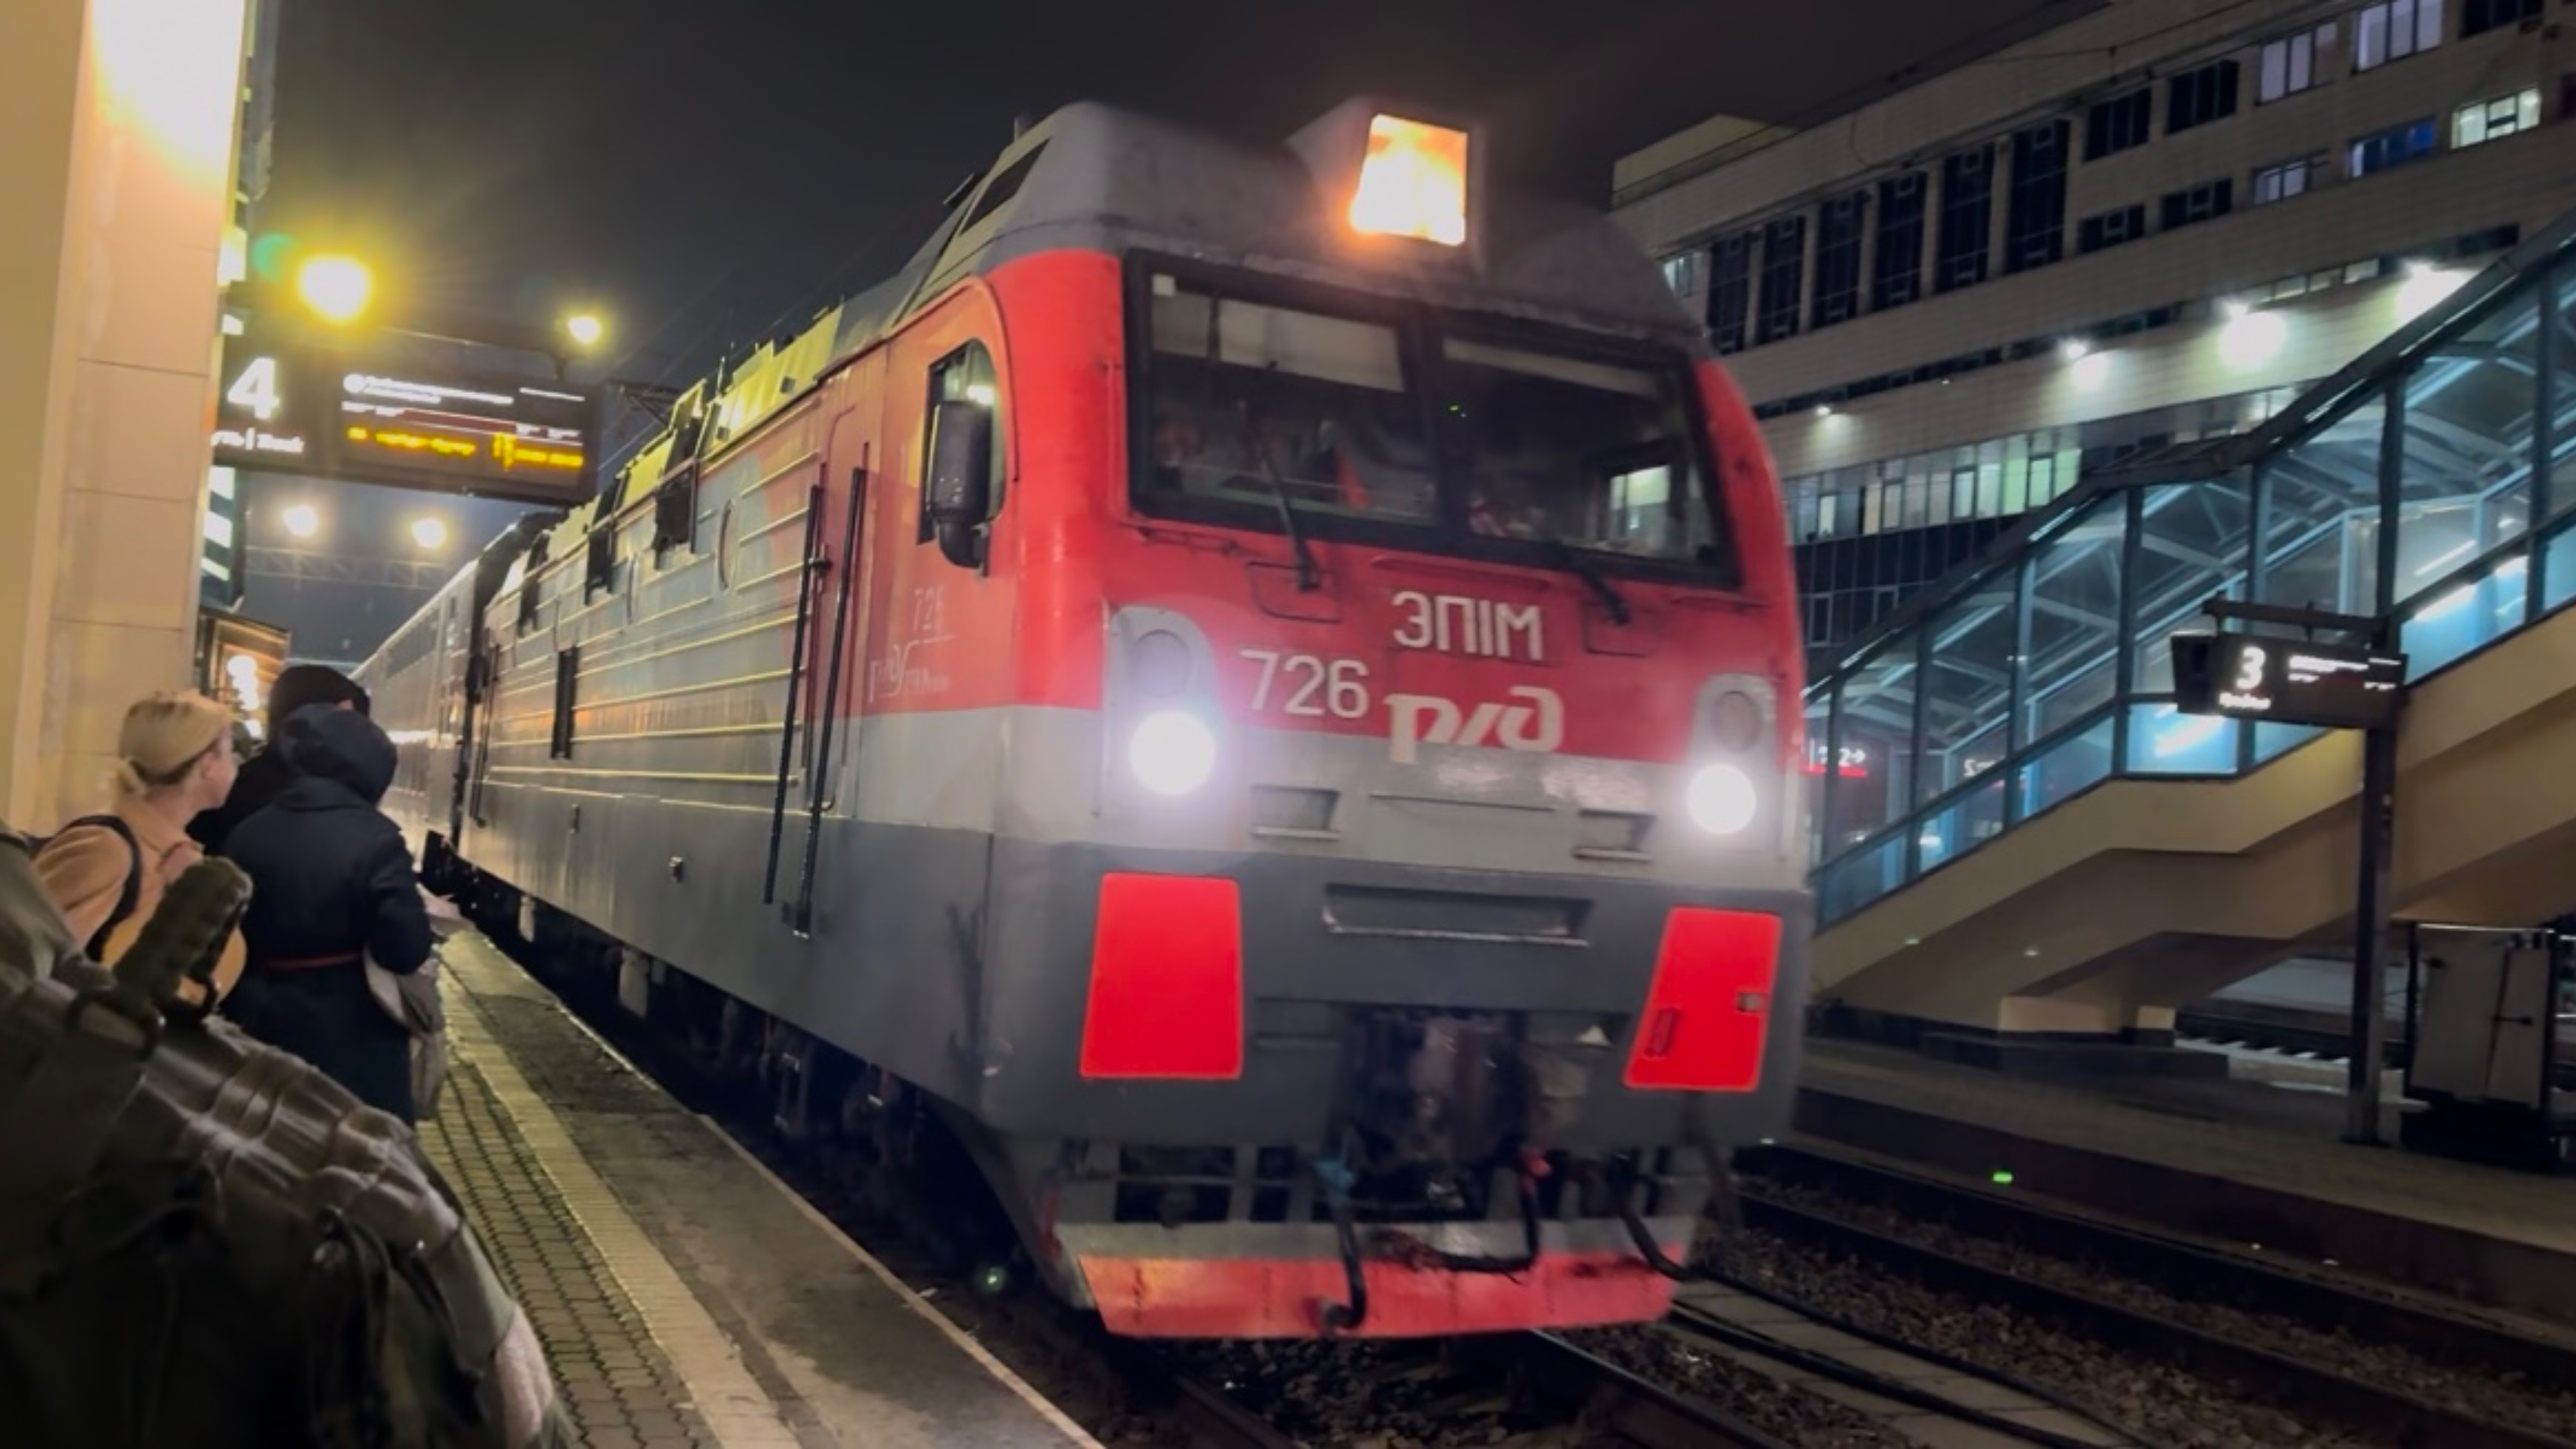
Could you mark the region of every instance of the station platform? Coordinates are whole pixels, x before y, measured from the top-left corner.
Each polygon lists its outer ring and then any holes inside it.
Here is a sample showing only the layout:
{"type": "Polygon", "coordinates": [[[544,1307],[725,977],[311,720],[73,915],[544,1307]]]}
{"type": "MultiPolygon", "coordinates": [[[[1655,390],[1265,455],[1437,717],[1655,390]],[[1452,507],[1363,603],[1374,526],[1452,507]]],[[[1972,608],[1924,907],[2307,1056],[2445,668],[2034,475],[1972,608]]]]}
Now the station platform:
{"type": "MultiPolygon", "coordinates": [[[[2557,1324],[2576,1323],[2576,1178],[2535,1175],[2341,1141],[2345,1107],[2338,1073],[2239,1059],[2224,1079],[2109,1077],[2067,1083],[2001,1075],[1881,1046],[1812,1039],[1807,1049],[1796,1121],[1798,1134],[1897,1161],[2064,1202],[2170,1233],[2370,1277],[2557,1324]]],[[[2383,1099],[2383,1135],[2394,1143],[2400,1102],[2383,1099]]]]}
{"type": "Polygon", "coordinates": [[[587,1449],[699,1446],[711,1449],[1097,1446],[1097,1442],[719,1132],[637,1072],[479,934],[458,928],[440,944],[453,1066],[434,1117],[421,1125],[423,1148],[449,1181],[540,1338],[587,1449]]]}

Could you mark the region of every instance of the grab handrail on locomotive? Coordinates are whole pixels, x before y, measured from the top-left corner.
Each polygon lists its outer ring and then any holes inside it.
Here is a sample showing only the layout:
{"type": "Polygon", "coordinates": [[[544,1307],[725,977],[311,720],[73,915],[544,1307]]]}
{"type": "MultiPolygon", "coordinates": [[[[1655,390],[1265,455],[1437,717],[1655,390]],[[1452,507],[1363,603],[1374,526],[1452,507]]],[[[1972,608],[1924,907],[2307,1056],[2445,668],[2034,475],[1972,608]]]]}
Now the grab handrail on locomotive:
{"type": "Polygon", "coordinates": [[[1044,1282],[1124,1335],[1418,1335],[1657,1318],[1730,1148],[1785,1126],[1807,984],[1801,652],[1776,478],[1749,409],[1651,263],[1600,213],[1487,189],[1482,129],[1415,108],[1351,101],[1279,147],[1254,146],[1087,103],[1022,131],[901,272],[686,393],[667,428],[569,518],[496,543],[363,666],[404,757],[394,808],[441,886],[591,933],[631,1010],[689,1015],[760,1063],[787,1131],[899,1150],[922,1122],[948,1134],[989,1180],[1044,1282]]]}

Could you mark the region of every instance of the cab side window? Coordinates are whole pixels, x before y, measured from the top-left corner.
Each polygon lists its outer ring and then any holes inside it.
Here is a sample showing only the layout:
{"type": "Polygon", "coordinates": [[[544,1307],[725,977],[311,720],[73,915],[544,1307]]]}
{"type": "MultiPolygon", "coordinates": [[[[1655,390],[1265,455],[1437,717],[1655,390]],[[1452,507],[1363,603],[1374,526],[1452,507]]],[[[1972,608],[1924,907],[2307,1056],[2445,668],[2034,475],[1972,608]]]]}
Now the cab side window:
{"type": "Polygon", "coordinates": [[[999,391],[992,359],[984,345],[972,341],[933,365],[929,374],[921,477],[918,542],[938,542],[943,556],[956,565],[981,571],[986,565],[990,526],[1003,504],[1004,472],[999,391]]]}
{"type": "Polygon", "coordinates": [[[1001,409],[994,367],[988,350],[979,342],[970,342],[931,365],[922,478],[925,506],[921,509],[917,542],[928,543],[936,533],[928,498],[931,473],[937,454],[937,434],[942,402],[963,402],[979,405],[987,418],[991,443],[986,454],[984,487],[988,499],[984,521],[990,523],[1002,507],[1004,461],[1000,444],[1001,409]]]}

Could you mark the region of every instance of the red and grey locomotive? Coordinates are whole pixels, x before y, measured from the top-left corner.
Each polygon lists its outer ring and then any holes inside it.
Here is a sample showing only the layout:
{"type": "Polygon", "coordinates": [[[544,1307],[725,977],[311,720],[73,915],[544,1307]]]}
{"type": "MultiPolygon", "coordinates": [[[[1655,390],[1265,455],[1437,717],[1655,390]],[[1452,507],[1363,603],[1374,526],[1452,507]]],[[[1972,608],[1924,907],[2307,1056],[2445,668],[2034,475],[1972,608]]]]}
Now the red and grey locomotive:
{"type": "Polygon", "coordinates": [[[1253,147],[1094,105],[1072,106],[1020,134],[901,273],[703,382],[591,505],[502,539],[395,635],[363,671],[405,756],[394,797],[435,876],[505,892],[621,943],[631,1000],[680,984],[756,1024],[788,1126],[854,1133],[909,1101],[954,1132],[992,1184],[1049,1284],[1123,1333],[1154,1336],[1409,1335],[1653,1319],[1727,1149],[1784,1125],[1806,986],[1800,643],[1777,485],[1751,413],[1653,267],[1604,216],[1487,190],[1477,129],[1355,101],[1278,147],[1253,147]]]}

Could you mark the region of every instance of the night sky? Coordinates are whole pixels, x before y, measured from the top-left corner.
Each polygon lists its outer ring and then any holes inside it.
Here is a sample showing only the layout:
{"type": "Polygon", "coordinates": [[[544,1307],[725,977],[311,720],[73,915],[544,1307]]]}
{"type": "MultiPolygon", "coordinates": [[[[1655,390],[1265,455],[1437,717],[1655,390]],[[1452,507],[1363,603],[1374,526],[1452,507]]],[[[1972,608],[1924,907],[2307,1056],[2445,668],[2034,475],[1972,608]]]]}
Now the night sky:
{"type": "Polygon", "coordinates": [[[1349,94],[1370,91],[1474,112],[1491,126],[1492,163],[1503,180],[1600,202],[1614,157],[1719,112],[1784,122],[1830,115],[1909,70],[1940,70],[2089,4],[2089,0],[1833,0],[1807,5],[1710,0],[1232,0],[874,5],[848,0],[738,0],[731,6],[658,0],[284,0],[274,178],[259,225],[377,257],[390,302],[550,324],[566,305],[588,299],[615,321],[609,354],[620,376],[686,382],[726,340],[757,337],[791,309],[797,319],[897,267],[937,222],[941,198],[1005,144],[1013,118],[1081,98],[1111,101],[1253,137],[1282,137],[1349,94]]]}

